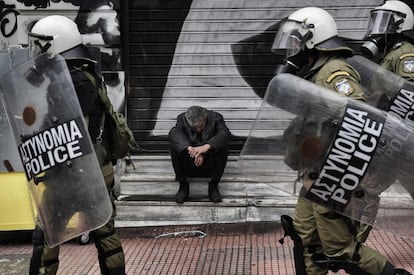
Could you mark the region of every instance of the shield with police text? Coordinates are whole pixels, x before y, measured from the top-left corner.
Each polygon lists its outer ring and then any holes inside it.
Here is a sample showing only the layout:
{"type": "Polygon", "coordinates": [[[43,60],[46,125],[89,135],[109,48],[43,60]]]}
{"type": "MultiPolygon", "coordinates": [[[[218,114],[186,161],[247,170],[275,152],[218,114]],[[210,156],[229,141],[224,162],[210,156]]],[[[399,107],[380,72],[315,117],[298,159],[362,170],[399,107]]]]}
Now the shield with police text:
{"type": "Polygon", "coordinates": [[[46,240],[49,246],[54,246],[106,224],[112,213],[111,203],[100,168],[76,94],[72,80],[64,59],[58,55],[50,56],[43,54],[20,65],[1,78],[2,92],[7,114],[14,134],[23,168],[28,181],[28,185],[36,207],[40,225],[44,232],[46,240]]]}
{"type": "MultiPolygon", "coordinates": [[[[355,68],[360,73],[361,79],[361,84],[365,90],[364,92],[367,103],[371,105],[386,111],[390,115],[400,118],[407,121],[414,121],[414,83],[388,70],[374,62],[362,56],[357,55],[347,59],[347,62],[355,68]]],[[[404,197],[414,199],[414,183],[409,180],[409,174],[407,180],[395,180],[388,193],[392,191],[400,196],[404,193],[404,197]]],[[[382,180],[393,181],[394,175],[384,172],[377,180],[382,180]]],[[[393,147],[401,147],[401,143],[406,143],[405,138],[393,138],[393,147]]],[[[401,170],[402,173],[401,178],[407,171],[401,170]]],[[[400,156],[395,155],[396,159],[400,156]]]]}
{"type": "Polygon", "coordinates": [[[362,56],[357,56],[347,59],[347,62],[355,68],[359,73],[361,77],[361,84],[365,89],[364,93],[367,103],[386,111],[391,115],[405,119],[414,121],[414,83],[384,68],[372,61],[362,56]]]}
{"type": "MultiPolygon", "coordinates": [[[[245,172],[251,174],[254,167],[251,162],[252,155],[260,155],[269,158],[268,169],[257,178],[258,181],[280,181],[279,188],[288,193],[303,196],[314,202],[332,209],[344,215],[367,224],[389,228],[393,230],[406,229],[401,223],[414,222],[414,205],[411,197],[399,188],[390,188],[397,182],[414,182],[414,172],[410,167],[414,160],[414,125],[363,102],[354,100],[290,74],[280,74],[272,79],[267,90],[265,98],[251,133],[243,149],[239,162],[245,172]],[[254,137],[260,129],[259,125],[266,120],[279,118],[272,115],[278,112],[285,112],[286,119],[278,121],[274,136],[268,137],[268,141],[259,141],[254,137]],[[297,177],[295,184],[280,180],[288,171],[297,177]],[[284,149],[278,156],[279,151],[274,146],[284,149]]],[[[400,234],[412,235],[412,231],[408,230],[400,234]]]]}

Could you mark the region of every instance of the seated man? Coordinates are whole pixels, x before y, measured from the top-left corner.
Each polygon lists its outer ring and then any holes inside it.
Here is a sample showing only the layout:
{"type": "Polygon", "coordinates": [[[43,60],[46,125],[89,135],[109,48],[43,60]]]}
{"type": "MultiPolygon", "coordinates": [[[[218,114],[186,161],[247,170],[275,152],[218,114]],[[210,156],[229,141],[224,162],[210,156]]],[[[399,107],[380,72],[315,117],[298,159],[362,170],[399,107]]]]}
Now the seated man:
{"type": "Polygon", "coordinates": [[[183,203],[189,199],[189,184],[186,177],[211,177],[208,190],[210,200],[215,203],[222,201],[218,188],[218,184],[224,171],[228,155],[228,150],[227,145],[229,141],[231,134],[225,123],[222,115],[199,106],[191,106],[188,110],[177,117],[177,124],[169,131],[169,136],[171,147],[171,157],[176,179],[180,185],[179,189],[176,195],[176,203],[183,203]]]}

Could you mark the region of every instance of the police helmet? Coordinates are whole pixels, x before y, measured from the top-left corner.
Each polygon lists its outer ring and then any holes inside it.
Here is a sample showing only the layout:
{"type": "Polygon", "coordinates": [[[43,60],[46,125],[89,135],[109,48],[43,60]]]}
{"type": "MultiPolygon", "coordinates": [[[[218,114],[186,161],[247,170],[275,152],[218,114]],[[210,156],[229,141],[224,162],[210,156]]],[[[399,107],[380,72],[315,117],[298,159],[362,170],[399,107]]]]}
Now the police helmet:
{"type": "Polygon", "coordinates": [[[29,34],[29,51],[32,56],[35,56],[42,53],[47,52],[51,54],[60,54],[74,48],[82,43],[81,35],[75,22],[67,17],[59,15],[51,15],[41,19],[34,24],[29,34]]]}
{"type": "Polygon", "coordinates": [[[371,11],[369,21],[365,38],[368,40],[361,46],[361,50],[367,57],[375,59],[376,58],[380,58],[382,54],[385,54],[389,48],[393,46],[402,35],[410,39],[414,39],[414,34],[413,30],[414,22],[414,16],[410,7],[406,4],[400,1],[391,0],[371,11]]]}
{"type": "Polygon", "coordinates": [[[307,57],[312,54],[311,51],[341,51],[344,56],[351,56],[354,51],[350,48],[339,38],[335,21],[329,13],[323,9],[316,7],[305,7],[294,12],[282,21],[279,29],[272,46],[272,52],[286,57],[286,64],[292,67],[293,71],[301,68],[308,62],[307,57]]]}
{"type": "Polygon", "coordinates": [[[391,0],[380,6],[371,11],[369,22],[366,35],[369,38],[376,35],[390,34],[399,33],[403,33],[408,31],[412,31],[414,26],[414,17],[413,12],[409,6],[403,2],[394,0],[391,0]]]}
{"type": "Polygon", "coordinates": [[[272,51],[285,50],[288,57],[297,54],[300,50],[313,49],[330,51],[335,50],[344,50],[345,45],[337,36],[338,33],[335,21],[329,13],[323,9],[316,7],[305,7],[294,12],[286,19],[282,23],[277,34],[272,47],[272,51]]]}

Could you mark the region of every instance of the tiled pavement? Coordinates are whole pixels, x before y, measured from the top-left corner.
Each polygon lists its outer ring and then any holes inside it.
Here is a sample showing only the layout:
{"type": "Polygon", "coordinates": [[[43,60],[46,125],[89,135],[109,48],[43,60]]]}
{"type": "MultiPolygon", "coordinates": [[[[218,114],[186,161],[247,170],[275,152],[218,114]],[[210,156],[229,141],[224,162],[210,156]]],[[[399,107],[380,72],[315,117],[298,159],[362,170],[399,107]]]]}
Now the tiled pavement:
{"type": "MultiPolygon", "coordinates": [[[[190,226],[160,227],[130,228],[117,228],[118,232],[121,236],[126,257],[126,264],[127,274],[253,274],[295,274],[294,270],[292,250],[292,242],[288,238],[282,246],[278,241],[281,237],[281,231],[277,223],[247,223],[243,224],[217,224],[190,226]]],[[[367,242],[369,246],[373,247],[383,254],[398,267],[403,267],[414,273],[414,238],[396,236],[392,233],[374,229],[367,242]]],[[[97,259],[97,253],[93,244],[80,245],[73,241],[61,246],[59,274],[100,274],[97,259]]],[[[0,274],[27,274],[27,270],[31,251],[30,241],[29,237],[17,238],[2,238],[0,246],[0,274]]]]}

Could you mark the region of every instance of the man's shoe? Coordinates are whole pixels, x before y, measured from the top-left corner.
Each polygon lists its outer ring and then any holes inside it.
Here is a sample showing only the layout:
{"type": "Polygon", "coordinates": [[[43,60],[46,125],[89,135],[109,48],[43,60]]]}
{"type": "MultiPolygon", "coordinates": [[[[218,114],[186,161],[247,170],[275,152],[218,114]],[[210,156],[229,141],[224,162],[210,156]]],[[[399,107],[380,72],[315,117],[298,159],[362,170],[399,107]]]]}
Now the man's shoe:
{"type": "Polygon", "coordinates": [[[209,187],[208,192],[210,201],[214,202],[215,203],[222,202],[222,198],[220,193],[218,189],[218,182],[212,181],[209,182],[209,187]]]}
{"type": "Polygon", "coordinates": [[[183,203],[189,199],[189,183],[186,181],[182,181],[184,182],[179,182],[180,186],[178,191],[176,194],[176,202],[181,204],[182,203],[183,203]]]}

